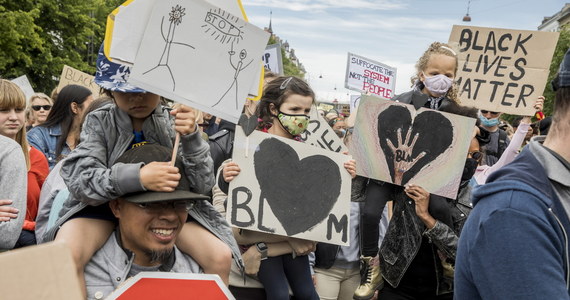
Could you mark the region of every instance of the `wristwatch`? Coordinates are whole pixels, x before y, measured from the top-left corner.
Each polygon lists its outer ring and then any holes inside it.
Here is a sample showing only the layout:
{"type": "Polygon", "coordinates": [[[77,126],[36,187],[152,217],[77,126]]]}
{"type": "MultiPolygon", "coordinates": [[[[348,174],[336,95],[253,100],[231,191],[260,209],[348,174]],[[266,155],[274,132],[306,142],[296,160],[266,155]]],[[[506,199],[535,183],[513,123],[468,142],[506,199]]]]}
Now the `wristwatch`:
{"type": "Polygon", "coordinates": [[[263,242],[259,242],[255,244],[255,245],[257,249],[261,255],[261,260],[263,260],[267,259],[268,255],[268,249],[267,245],[263,242]]]}

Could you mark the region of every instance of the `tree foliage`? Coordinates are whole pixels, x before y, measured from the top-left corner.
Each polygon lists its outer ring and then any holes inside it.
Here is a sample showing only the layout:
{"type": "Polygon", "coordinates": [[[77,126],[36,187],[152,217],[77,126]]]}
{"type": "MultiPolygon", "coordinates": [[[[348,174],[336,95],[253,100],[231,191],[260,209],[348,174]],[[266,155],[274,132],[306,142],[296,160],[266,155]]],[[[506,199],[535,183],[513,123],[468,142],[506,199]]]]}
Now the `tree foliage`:
{"type": "Polygon", "coordinates": [[[104,37],[106,16],[123,1],[111,0],[26,0],[12,1],[0,0],[0,19],[4,23],[0,27],[0,77],[10,79],[26,74],[35,90],[48,93],[56,86],[64,65],[68,65],[90,74],[94,73],[97,51],[104,37]]]}
{"type": "MultiPolygon", "coordinates": [[[[287,56],[284,48],[282,46],[281,48],[282,60],[284,72],[285,77],[286,76],[296,76],[302,78],[304,78],[304,74],[287,56]]],[[[273,36],[271,36],[268,42],[268,45],[270,45],[278,43],[277,39],[273,36]]]]}

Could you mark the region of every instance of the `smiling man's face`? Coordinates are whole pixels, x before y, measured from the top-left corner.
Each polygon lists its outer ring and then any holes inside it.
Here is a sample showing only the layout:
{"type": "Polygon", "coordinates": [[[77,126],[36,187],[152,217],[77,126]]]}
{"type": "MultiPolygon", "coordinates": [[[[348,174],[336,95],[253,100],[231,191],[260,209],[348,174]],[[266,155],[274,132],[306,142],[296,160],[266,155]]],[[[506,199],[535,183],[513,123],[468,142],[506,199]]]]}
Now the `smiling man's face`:
{"type": "Polygon", "coordinates": [[[149,266],[158,265],[162,263],[161,261],[153,261],[153,257],[163,257],[172,251],[177,238],[188,216],[187,211],[175,209],[173,205],[167,205],[158,210],[150,210],[139,206],[138,204],[129,202],[123,199],[119,199],[111,201],[110,205],[114,214],[119,220],[119,226],[121,233],[121,239],[123,247],[131,251],[135,254],[135,258],[134,263],[142,266],[149,266]]]}

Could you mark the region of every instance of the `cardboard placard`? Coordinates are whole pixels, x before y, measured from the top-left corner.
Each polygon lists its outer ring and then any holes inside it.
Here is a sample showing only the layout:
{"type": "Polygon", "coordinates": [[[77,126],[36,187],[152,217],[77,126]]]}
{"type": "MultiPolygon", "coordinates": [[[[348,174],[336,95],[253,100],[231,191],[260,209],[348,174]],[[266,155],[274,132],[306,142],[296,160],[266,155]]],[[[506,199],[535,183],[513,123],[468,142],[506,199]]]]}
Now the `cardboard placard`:
{"type": "Polygon", "coordinates": [[[360,98],[361,100],[361,95],[350,95],[350,103],[349,101],[350,107],[350,112],[351,114],[356,112],[359,104],[360,98]]]}
{"type": "Polygon", "coordinates": [[[276,74],[282,75],[284,74],[281,49],[281,44],[278,43],[267,46],[263,55],[262,59],[264,63],[264,67],[270,71],[276,74]]]}
{"type": "Polygon", "coordinates": [[[481,109],[520,115],[534,115],[535,111],[533,106],[538,97],[542,95],[549,72],[549,68],[559,35],[559,32],[548,32],[504,29],[454,25],[449,40],[450,45],[457,45],[459,49],[458,58],[459,67],[456,78],[461,104],[467,106],[473,106],[481,109]]]}
{"type": "Polygon", "coordinates": [[[320,147],[320,148],[331,151],[341,153],[348,150],[348,149],[343,142],[332,129],[324,118],[318,114],[317,108],[313,106],[310,113],[310,120],[306,130],[301,135],[301,140],[311,145],[320,147]]]}
{"type": "Polygon", "coordinates": [[[342,165],[352,157],[325,150],[310,145],[254,130],[247,138],[241,127],[236,126],[233,159],[240,167],[241,173],[230,182],[227,204],[227,220],[232,226],[257,231],[340,245],[349,245],[349,232],[351,179],[350,175],[342,165]]]}
{"type": "Polygon", "coordinates": [[[417,184],[431,193],[453,199],[456,198],[476,119],[466,117],[423,108],[417,110],[411,105],[401,103],[369,96],[362,96],[358,110],[357,118],[351,145],[351,153],[357,162],[357,174],[362,176],[396,184],[403,186],[409,183],[417,184]]]}
{"type": "Polygon", "coordinates": [[[394,96],[396,75],[396,68],[375,61],[352,53],[348,53],[347,67],[345,81],[345,88],[353,90],[365,94],[375,95],[379,97],[389,99],[394,96]]]}
{"type": "MultiPolygon", "coordinates": [[[[120,6],[115,9],[108,17],[107,22],[107,29],[105,39],[105,54],[112,60],[124,64],[131,65],[134,63],[138,50],[142,41],[145,29],[150,18],[154,4],[158,1],[152,0],[135,0],[137,1],[128,0],[120,6]]],[[[212,0],[207,1],[213,5],[220,7],[234,15],[241,16],[247,21],[247,17],[240,1],[212,0]]]]}
{"type": "Polygon", "coordinates": [[[0,253],[0,264],[4,272],[0,272],[0,289],[2,293],[1,299],[37,299],[50,300],[73,299],[82,299],[82,294],[74,263],[69,248],[62,242],[52,242],[36,246],[32,246],[0,253]]]}
{"type": "Polygon", "coordinates": [[[61,74],[59,83],[57,87],[58,94],[65,86],[73,84],[83,86],[89,89],[92,93],[94,98],[100,97],[100,88],[94,81],[94,76],[91,75],[66,65],[65,64],[61,74]]]}
{"type": "Polygon", "coordinates": [[[179,1],[170,0],[156,2],[146,28],[145,33],[135,60],[129,82],[136,86],[235,123],[237,123],[246,99],[260,70],[260,59],[270,34],[261,29],[203,0],[186,1],[182,5],[179,1]]]}
{"type": "Polygon", "coordinates": [[[199,300],[203,299],[214,300],[234,300],[234,297],[218,275],[204,274],[178,273],[158,272],[142,272],[129,279],[120,287],[108,296],[105,300],[159,300],[184,299],[190,299],[199,300]]]}
{"type": "Polygon", "coordinates": [[[10,81],[12,82],[19,86],[20,88],[23,92],[26,98],[26,101],[29,101],[32,95],[35,93],[31,84],[26,75],[22,75],[22,76],[16,78],[10,81]]]}

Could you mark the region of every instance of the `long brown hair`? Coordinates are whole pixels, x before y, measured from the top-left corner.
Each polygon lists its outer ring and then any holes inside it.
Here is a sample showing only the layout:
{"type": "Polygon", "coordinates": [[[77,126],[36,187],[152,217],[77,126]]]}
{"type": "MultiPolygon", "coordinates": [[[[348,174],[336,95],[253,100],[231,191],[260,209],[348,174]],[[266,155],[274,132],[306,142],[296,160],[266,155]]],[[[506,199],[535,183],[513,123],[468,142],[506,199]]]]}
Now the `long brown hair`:
{"type": "MultiPolygon", "coordinates": [[[[0,79],[0,110],[11,109],[17,109],[26,110],[26,98],[22,90],[14,83],[4,79],[0,79]]],[[[26,162],[27,169],[29,170],[30,168],[29,145],[27,139],[26,130],[26,126],[25,121],[21,128],[16,135],[15,140],[22,148],[26,162]]]]}

